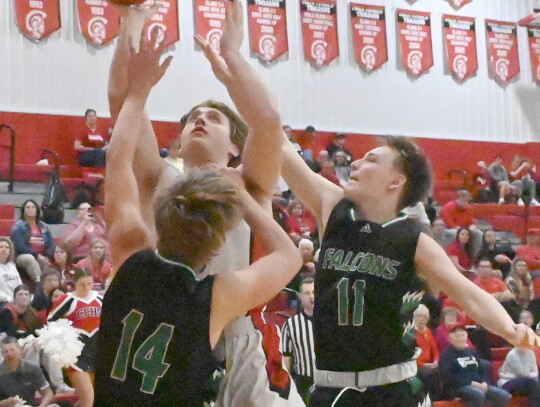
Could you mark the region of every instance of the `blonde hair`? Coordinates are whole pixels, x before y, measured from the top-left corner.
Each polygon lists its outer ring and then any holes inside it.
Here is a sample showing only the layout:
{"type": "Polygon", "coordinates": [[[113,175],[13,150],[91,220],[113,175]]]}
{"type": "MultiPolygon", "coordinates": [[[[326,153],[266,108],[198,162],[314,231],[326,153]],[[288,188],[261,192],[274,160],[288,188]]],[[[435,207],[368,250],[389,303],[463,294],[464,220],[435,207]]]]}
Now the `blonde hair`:
{"type": "Polygon", "coordinates": [[[0,242],[2,242],[2,241],[7,243],[9,247],[10,253],[9,257],[7,259],[7,263],[15,261],[14,260],[14,251],[13,244],[9,238],[7,237],[0,237],[0,242]]]}
{"type": "Polygon", "coordinates": [[[207,170],[193,169],[183,179],[178,181],[157,197],[155,205],[155,222],[158,235],[157,249],[162,256],[168,259],[181,261],[192,267],[206,263],[217,251],[223,243],[227,231],[234,227],[240,218],[240,199],[238,187],[215,172],[207,170]]]}

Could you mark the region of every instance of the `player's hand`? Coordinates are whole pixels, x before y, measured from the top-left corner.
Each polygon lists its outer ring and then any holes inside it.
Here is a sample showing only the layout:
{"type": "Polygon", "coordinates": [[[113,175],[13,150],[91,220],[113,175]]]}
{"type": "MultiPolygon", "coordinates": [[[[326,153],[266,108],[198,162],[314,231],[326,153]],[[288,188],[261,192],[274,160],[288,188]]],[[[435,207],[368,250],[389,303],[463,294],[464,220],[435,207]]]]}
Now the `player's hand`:
{"type": "Polygon", "coordinates": [[[224,84],[226,84],[232,79],[232,75],[225,61],[221,56],[217,50],[213,49],[208,41],[204,38],[198,34],[194,36],[195,42],[200,46],[203,51],[205,56],[210,63],[214,74],[218,80],[224,84]]]}
{"type": "Polygon", "coordinates": [[[157,27],[152,31],[150,41],[143,31],[140,36],[139,53],[130,45],[130,59],[128,63],[129,77],[129,85],[128,94],[142,96],[146,97],[149,93],[153,86],[155,86],[164,75],[173,57],[169,55],[160,65],[160,58],[164,51],[164,42],[158,43],[158,30],[157,27]]]}
{"type": "Polygon", "coordinates": [[[513,324],[513,329],[505,339],[509,341],[513,346],[523,349],[531,349],[535,347],[540,347],[540,337],[537,336],[532,329],[523,324],[513,324]]]}
{"type": "Polygon", "coordinates": [[[244,32],[243,9],[242,2],[238,0],[235,0],[231,6],[230,2],[226,10],[225,27],[220,43],[220,47],[221,53],[232,51],[233,52],[239,52],[242,43],[244,38],[244,32]]]}

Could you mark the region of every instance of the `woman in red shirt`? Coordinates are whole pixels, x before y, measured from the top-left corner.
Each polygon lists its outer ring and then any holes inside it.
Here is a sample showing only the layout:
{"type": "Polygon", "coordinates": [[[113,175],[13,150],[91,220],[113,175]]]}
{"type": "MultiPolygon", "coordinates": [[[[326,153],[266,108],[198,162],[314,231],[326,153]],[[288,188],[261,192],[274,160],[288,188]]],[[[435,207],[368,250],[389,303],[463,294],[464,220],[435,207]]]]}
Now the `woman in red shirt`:
{"type": "Polygon", "coordinates": [[[289,203],[288,210],[289,216],[287,222],[289,233],[289,235],[296,245],[297,245],[302,238],[312,239],[312,235],[316,230],[315,222],[304,212],[304,208],[301,202],[297,200],[293,200],[289,203]]]}
{"type": "Polygon", "coordinates": [[[76,264],[76,267],[85,269],[91,272],[94,282],[93,289],[97,291],[102,291],[105,287],[105,282],[110,275],[112,270],[111,264],[105,259],[106,255],[106,242],[102,239],[98,238],[93,240],[87,257],[83,259],[76,264]]]}
{"type": "Polygon", "coordinates": [[[468,228],[464,227],[458,229],[455,241],[448,246],[445,250],[457,269],[463,274],[470,279],[474,278],[475,273],[471,271],[473,267],[473,260],[472,249],[470,239],[470,232],[468,228]]]}
{"type": "Polygon", "coordinates": [[[107,131],[97,127],[97,115],[95,109],[86,109],[85,116],[86,124],[85,129],[78,134],[74,143],[74,148],[78,154],[78,164],[85,167],[98,167],[105,168],[105,161],[106,147],[108,143],[107,131]]]}

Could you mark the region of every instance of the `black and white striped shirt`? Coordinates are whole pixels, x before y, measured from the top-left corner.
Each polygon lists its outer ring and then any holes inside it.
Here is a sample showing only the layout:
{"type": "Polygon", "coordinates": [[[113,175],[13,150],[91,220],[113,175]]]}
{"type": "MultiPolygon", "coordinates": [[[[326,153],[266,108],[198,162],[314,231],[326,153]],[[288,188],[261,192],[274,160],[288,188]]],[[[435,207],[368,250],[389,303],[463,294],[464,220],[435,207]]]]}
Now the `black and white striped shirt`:
{"type": "Polygon", "coordinates": [[[312,323],[311,318],[302,312],[294,316],[287,320],[283,327],[282,340],[283,355],[288,356],[292,358],[291,366],[291,370],[294,375],[299,375],[313,377],[315,363],[314,344],[312,323]]]}

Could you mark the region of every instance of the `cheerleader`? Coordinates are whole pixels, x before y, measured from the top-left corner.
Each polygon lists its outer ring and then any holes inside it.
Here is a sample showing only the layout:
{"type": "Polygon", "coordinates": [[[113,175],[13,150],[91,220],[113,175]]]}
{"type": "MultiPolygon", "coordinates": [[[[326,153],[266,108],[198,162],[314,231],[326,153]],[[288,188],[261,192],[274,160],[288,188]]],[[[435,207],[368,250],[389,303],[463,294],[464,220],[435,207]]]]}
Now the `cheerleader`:
{"type": "Polygon", "coordinates": [[[102,298],[97,292],[92,290],[93,282],[91,272],[77,267],[74,274],[75,291],[66,294],[56,301],[48,317],[48,321],[54,321],[60,318],[65,318],[72,321],[74,327],[79,330],[79,338],[85,345],[76,363],[69,366],[67,373],[72,384],[75,388],[78,399],[75,407],[89,407],[93,406],[94,393],[90,374],[93,370],[95,355],[95,344],[96,334],[99,328],[102,303],[102,298]]]}

